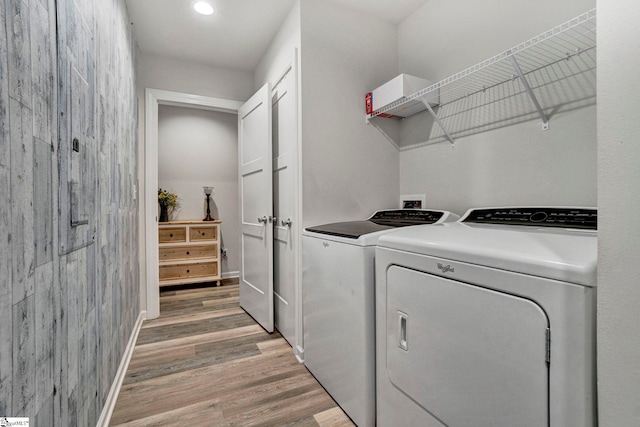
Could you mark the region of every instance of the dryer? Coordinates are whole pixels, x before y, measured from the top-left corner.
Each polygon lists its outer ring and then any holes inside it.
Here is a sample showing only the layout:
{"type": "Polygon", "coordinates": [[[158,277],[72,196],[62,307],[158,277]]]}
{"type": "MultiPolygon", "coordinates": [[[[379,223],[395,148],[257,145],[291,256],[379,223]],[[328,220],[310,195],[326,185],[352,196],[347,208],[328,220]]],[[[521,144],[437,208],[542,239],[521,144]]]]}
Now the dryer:
{"type": "Polygon", "coordinates": [[[380,237],[376,251],[376,308],[377,426],[520,427],[551,427],[592,426],[596,425],[595,320],[597,242],[597,210],[588,208],[511,207],[470,209],[458,222],[396,231],[380,237]]]}
{"type": "Polygon", "coordinates": [[[406,209],[378,210],[369,219],[326,224],[306,228],[303,234],[303,295],[304,363],[308,369],[356,424],[362,427],[375,425],[375,307],[374,258],[376,242],[381,235],[402,228],[410,228],[458,220],[459,216],[446,211],[406,209]]]}

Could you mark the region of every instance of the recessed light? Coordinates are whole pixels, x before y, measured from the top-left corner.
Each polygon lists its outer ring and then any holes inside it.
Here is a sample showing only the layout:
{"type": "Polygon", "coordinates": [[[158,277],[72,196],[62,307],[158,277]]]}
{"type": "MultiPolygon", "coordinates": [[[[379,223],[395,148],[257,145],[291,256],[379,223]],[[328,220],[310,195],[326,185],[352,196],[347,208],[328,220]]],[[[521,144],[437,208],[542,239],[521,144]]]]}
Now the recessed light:
{"type": "Polygon", "coordinates": [[[195,1],[192,6],[194,10],[200,14],[205,15],[211,15],[214,13],[214,9],[212,5],[205,1],[195,1]]]}

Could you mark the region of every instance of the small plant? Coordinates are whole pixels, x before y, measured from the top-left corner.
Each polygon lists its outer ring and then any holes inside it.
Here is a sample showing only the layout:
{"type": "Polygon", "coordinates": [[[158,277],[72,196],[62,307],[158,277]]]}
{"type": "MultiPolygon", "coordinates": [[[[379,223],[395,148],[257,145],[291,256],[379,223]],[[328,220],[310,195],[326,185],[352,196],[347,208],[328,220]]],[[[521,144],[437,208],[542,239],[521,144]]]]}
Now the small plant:
{"type": "Polygon", "coordinates": [[[158,203],[163,207],[177,207],[178,196],[176,194],[160,188],[158,190],[158,203]]]}

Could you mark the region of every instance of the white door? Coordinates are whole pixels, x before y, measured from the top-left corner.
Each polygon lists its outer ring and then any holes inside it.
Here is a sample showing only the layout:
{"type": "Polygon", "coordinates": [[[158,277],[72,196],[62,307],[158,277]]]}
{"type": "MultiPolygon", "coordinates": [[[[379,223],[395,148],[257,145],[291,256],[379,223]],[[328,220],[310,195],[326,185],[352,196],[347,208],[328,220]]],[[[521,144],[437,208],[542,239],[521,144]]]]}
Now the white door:
{"type": "Polygon", "coordinates": [[[239,187],[241,226],[240,265],[240,306],[248,313],[268,332],[274,331],[273,281],[272,168],[272,104],[270,83],[267,83],[238,110],[239,140],[239,187]]]}
{"type": "Polygon", "coordinates": [[[297,148],[297,126],[296,78],[292,63],[274,86],[272,96],[273,114],[273,200],[275,221],[274,226],[274,260],[275,326],[285,339],[295,348],[295,296],[296,228],[296,206],[295,189],[297,148]]]}

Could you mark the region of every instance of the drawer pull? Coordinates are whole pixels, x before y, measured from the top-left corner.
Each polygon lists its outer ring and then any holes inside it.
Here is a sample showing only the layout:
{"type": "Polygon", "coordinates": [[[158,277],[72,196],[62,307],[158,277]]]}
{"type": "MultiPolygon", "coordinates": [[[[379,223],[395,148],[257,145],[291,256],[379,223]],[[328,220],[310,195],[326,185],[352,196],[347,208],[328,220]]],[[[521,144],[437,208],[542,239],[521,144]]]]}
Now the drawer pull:
{"type": "Polygon", "coordinates": [[[172,233],[168,236],[173,237],[173,234],[172,233]]]}
{"type": "Polygon", "coordinates": [[[191,271],[189,270],[185,271],[188,273],[191,271]]]}
{"type": "Polygon", "coordinates": [[[188,251],[187,250],[186,255],[189,255],[191,253],[188,251]]]}

